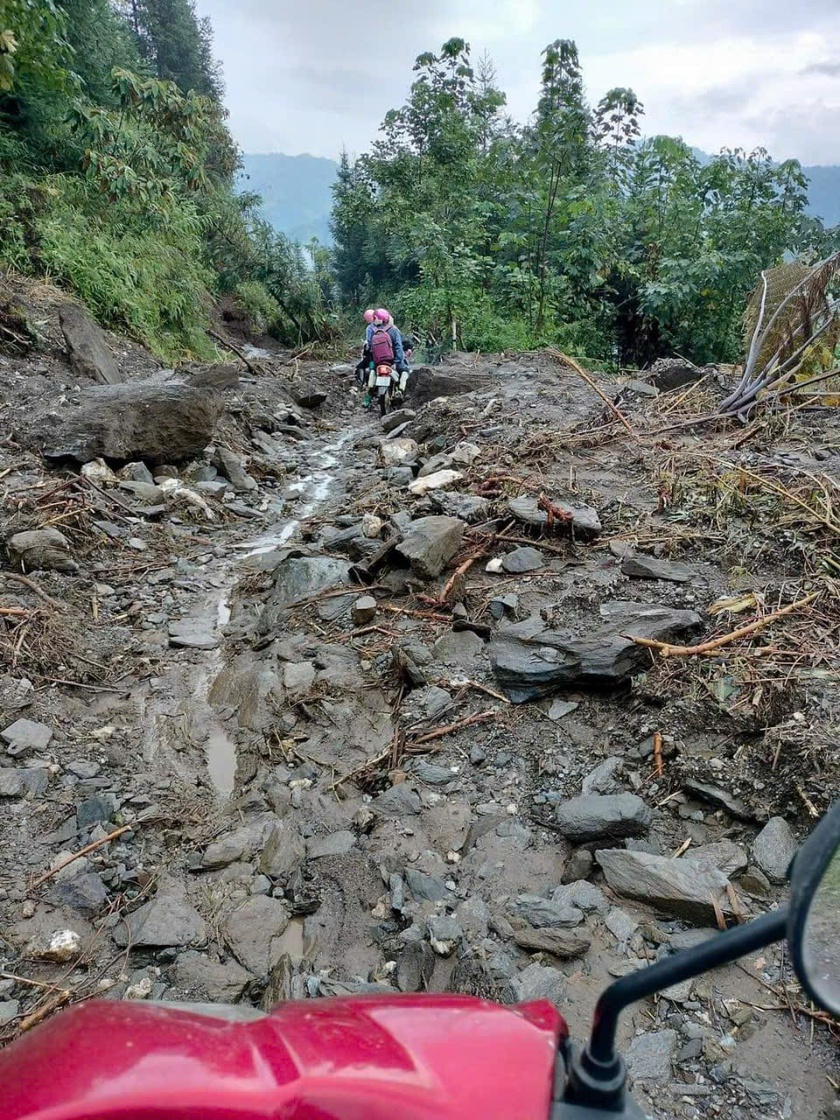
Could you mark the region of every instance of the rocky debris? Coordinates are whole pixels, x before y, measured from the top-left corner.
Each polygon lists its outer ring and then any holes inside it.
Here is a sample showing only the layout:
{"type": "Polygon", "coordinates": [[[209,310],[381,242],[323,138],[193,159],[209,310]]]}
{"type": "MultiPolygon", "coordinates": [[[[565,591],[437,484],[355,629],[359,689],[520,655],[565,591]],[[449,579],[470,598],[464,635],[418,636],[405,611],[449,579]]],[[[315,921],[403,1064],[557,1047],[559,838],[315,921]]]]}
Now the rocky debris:
{"type": "Polygon", "coordinates": [[[617,843],[629,837],[643,836],[647,833],[652,819],[652,812],[638,796],[628,793],[611,795],[588,794],[565,802],[557,807],[555,817],[558,830],[573,843],[600,842],[608,841],[617,843]]]}
{"type": "Polygon", "coordinates": [[[11,536],[6,543],[9,558],[13,566],[24,572],[39,570],[53,570],[71,573],[78,571],[78,565],[73,559],[70,553],[70,541],[56,528],[49,528],[19,532],[11,536]]]}
{"type": "Polygon", "coordinates": [[[77,959],[82,954],[82,939],[79,933],[71,929],[61,929],[46,935],[36,935],[27,945],[24,951],[26,956],[41,961],[57,963],[66,963],[77,959]]]}
{"type": "Polygon", "coordinates": [[[315,666],[310,662],[287,662],[283,668],[283,685],[289,695],[296,698],[307,694],[312,688],[315,682],[316,674],[315,666]]]}
{"type": "Polygon", "coordinates": [[[53,736],[53,730],[45,724],[22,718],[7,727],[0,733],[0,737],[7,745],[7,753],[13,757],[20,757],[28,753],[43,751],[49,746],[53,736]]]}
{"type": "Polygon", "coordinates": [[[522,929],[514,931],[514,940],[519,947],[533,952],[544,952],[561,959],[573,959],[583,956],[591,946],[591,939],[581,932],[564,930],[555,928],[542,928],[540,929],[522,929]]]}
{"type": "Polygon", "coordinates": [[[0,1001],[0,1027],[4,1027],[15,1020],[20,1015],[20,1001],[16,999],[14,1000],[4,1000],[0,1001]]]}
{"type": "Polygon", "coordinates": [[[443,902],[451,899],[451,894],[442,879],[429,875],[413,868],[407,868],[405,872],[405,882],[416,901],[443,902]]]}
{"type": "Polygon", "coordinates": [[[258,865],[259,871],[274,880],[286,881],[301,868],[305,857],[305,844],[298,825],[294,820],[280,819],[273,823],[266,837],[258,865]]]}
{"type": "Polygon", "coordinates": [[[49,771],[41,768],[9,768],[1,767],[0,772],[0,798],[20,798],[28,796],[38,797],[45,793],[49,784],[49,771]]]}
{"type": "Polygon", "coordinates": [[[361,597],[354,602],[351,610],[353,623],[357,626],[363,626],[372,622],[376,615],[377,611],[377,603],[373,596],[368,595],[361,597]]]}
{"type": "Polygon", "coordinates": [[[521,574],[541,570],[544,566],[543,555],[537,549],[530,547],[522,547],[514,550],[502,558],[502,566],[505,572],[512,574],[521,574]]]}
{"type": "Polygon", "coordinates": [[[665,392],[685,387],[701,379],[707,371],[697,367],[685,359],[679,358],[659,358],[653,363],[647,376],[648,382],[659,390],[665,392]]]}
{"type": "Polygon", "coordinates": [[[449,469],[435,472],[416,479],[408,485],[409,492],[415,496],[422,496],[432,491],[445,489],[464,477],[459,471],[449,469]]]}
{"type": "Polygon", "coordinates": [[[606,914],[610,907],[608,900],[600,888],[586,881],[580,881],[558,887],[552,893],[552,901],[576,906],[585,913],[591,913],[606,914]]]}
{"type": "Polygon", "coordinates": [[[157,506],[163,503],[165,499],[165,491],[156,485],[140,481],[128,480],[121,480],[118,484],[120,488],[148,506],[157,506]]]}
{"type": "Polygon", "coordinates": [[[451,453],[451,460],[456,463],[464,465],[471,465],[481,454],[481,448],[476,444],[465,441],[458,443],[451,453]]]}
{"type": "Polygon", "coordinates": [[[248,474],[239,456],[226,447],[220,446],[215,449],[214,456],[214,465],[230,482],[236,491],[244,493],[258,490],[258,485],[255,479],[248,474]]]}
{"type": "Polygon", "coordinates": [[[397,986],[401,992],[408,993],[425,991],[429,988],[437,961],[437,955],[428,941],[420,941],[408,944],[397,959],[395,977],[397,986]]]}
{"type": "Polygon", "coordinates": [[[70,367],[76,376],[89,379],[101,384],[113,385],[121,381],[119,369],[108,346],[103,332],[78,305],[68,302],[59,308],[59,323],[67,348],[70,367]]]}
{"type": "Polygon", "coordinates": [[[233,960],[222,963],[214,960],[202,953],[192,950],[179,954],[174,966],[174,978],[176,985],[196,1001],[206,1001],[226,1004],[239,1002],[255,977],[233,960]]]}
{"type": "Polygon", "coordinates": [[[133,381],[81,390],[76,405],[39,415],[22,435],[27,445],[37,447],[49,459],[72,459],[83,464],[98,458],[122,462],[140,459],[150,464],[178,462],[195,457],[211,442],[223,405],[220,395],[181,382],[133,381]]]}
{"type": "Polygon", "coordinates": [[[264,814],[254,821],[227,833],[210,843],[200,857],[197,867],[201,870],[217,870],[236,862],[249,860],[262,849],[272,828],[277,822],[273,814],[264,814]]]}
{"type": "Polygon", "coordinates": [[[686,565],[643,555],[636,554],[625,557],[622,561],[621,566],[622,573],[631,578],[667,581],[678,583],[687,583],[693,578],[693,570],[686,565]]]}
{"type": "Polygon", "coordinates": [[[414,440],[407,437],[400,437],[383,441],[380,446],[380,455],[382,463],[385,468],[398,467],[405,463],[414,463],[419,456],[420,450],[418,445],[414,440]]]}
{"type": "MultiPolygon", "coordinates": [[[[519,596],[513,593],[499,596],[492,599],[489,604],[490,615],[496,620],[500,620],[505,617],[516,618],[519,607],[519,596]]],[[[571,710],[577,706],[573,704],[571,710]]]]}
{"type": "Polygon", "coordinates": [[[28,678],[22,677],[18,678],[4,673],[0,678],[0,710],[9,714],[29,707],[32,702],[34,691],[34,685],[28,678]]]}
{"type": "Polygon", "coordinates": [[[639,927],[638,920],[619,907],[612,907],[607,914],[604,924],[609,931],[613,934],[622,949],[632,939],[639,927]]]}
{"type": "Polygon", "coordinates": [[[381,425],[385,432],[389,433],[407,423],[415,418],[417,414],[414,410],[407,408],[404,408],[393,411],[382,418],[381,425]]]}
{"type": "Polygon", "coordinates": [[[594,865],[594,857],[591,851],[586,848],[579,848],[572,852],[562,874],[562,884],[572,884],[578,881],[586,880],[591,873],[594,865]]]}
{"type": "Polygon", "coordinates": [[[202,650],[213,650],[219,645],[219,635],[212,623],[206,619],[189,617],[179,620],[173,620],[168,625],[169,642],[172,646],[202,650]]]}
{"type": "Polygon", "coordinates": [[[125,922],[116,926],[112,936],[117,945],[123,947],[129,944],[138,948],[158,948],[194,945],[205,941],[207,937],[207,926],[197,911],[181,894],[161,890],[155,898],[129,915],[125,922]]]}
{"type": "Polygon", "coordinates": [[[478,635],[470,631],[461,631],[449,630],[435,644],[433,648],[434,660],[445,665],[454,666],[464,669],[472,666],[484,650],[484,643],[478,635]]]}
{"type": "Polygon", "coordinates": [[[706,923],[715,920],[714,899],[724,914],[732,916],[732,907],[727,894],[728,878],[719,871],[686,858],[672,859],[644,852],[614,849],[596,851],[595,857],[603,871],[609,886],[618,894],[624,897],[648,903],[665,913],[695,923],[706,923]]]}
{"type": "Polygon", "coordinates": [[[626,1053],[626,1059],[628,1074],[635,1081],[662,1081],[669,1080],[671,1076],[671,1064],[676,1050],[677,1040],[677,1032],[671,1029],[638,1035],[632,1041],[626,1053]]]}
{"type": "Polygon", "coordinates": [[[514,983],[520,1001],[524,1003],[540,1000],[547,1000],[559,1008],[563,1005],[566,992],[566,977],[562,972],[555,968],[534,963],[525,968],[515,979],[514,983]]]}
{"type": "MultiPolygon", "coordinates": [[[[84,914],[93,915],[97,914],[108,899],[108,892],[99,875],[92,871],[82,870],[65,879],[56,882],[52,889],[52,897],[58,905],[65,905],[84,914]]],[[[70,865],[66,870],[70,871],[74,865],[70,865]]]]}
{"type": "Polygon", "coordinates": [[[591,771],[584,779],[581,786],[583,794],[606,794],[616,792],[621,788],[615,774],[620,770],[622,763],[620,758],[613,756],[607,758],[591,771]]]}
{"type": "Polygon", "coordinates": [[[265,635],[275,629],[282,619],[286,610],[292,605],[331,589],[351,585],[351,563],[330,557],[318,556],[289,557],[280,563],[275,572],[273,590],[258,622],[258,632],[265,635]]]}
{"type": "Polygon", "coordinates": [[[561,927],[570,928],[580,925],[583,920],[583,914],[581,910],[566,901],[555,901],[534,895],[521,895],[510,904],[511,911],[537,929],[561,927]]]}
{"type": "MultiPolygon", "coordinates": [[[[553,507],[561,510],[571,518],[572,531],[576,539],[584,541],[597,539],[602,531],[599,515],[592,507],[569,503],[559,499],[551,498],[553,507]]],[[[509,500],[508,507],[510,513],[520,521],[534,527],[545,527],[548,522],[548,514],[539,508],[537,499],[525,496],[509,500]]]]}
{"type": "Polygon", "coordinates": [[[83,831],[96,825],[110,821],[119,809],[119,802],[115,794],[109,793],[102,793],[85,799],[76,806],[76,822],[79,830],[83,831]]]}
{"type": "Polygon", "coordinates": [[[439,575],[460,548],[466,526],[464,522],[456,518],[444,516],[431,516],[412,521],[406,531],[404,538],[396,547],[397,551],[408,560],[414,573],[423,579],[432,579],[439,575]]]}
{"type": "Polygon", "coordinates": [[[470,524],[479,522],[486,519],[489,515],[491,504],[488,499],[477,496],[448,491],[437,491],[432,496],[432,501],[435,507],[443,514],[460,519],[470,524]]]}
{"type": "Polygon", "coordinates": [[[798,847],[795,836],[786,821],[780,817],[772,817],[757,836],[753,844],[754,860],[772,883],[782,883],[786,881],[789,867],[798,847]]]}
{"type": "Polygon", "coordinates": [[[282,902],[266,895],[258,895],[243,903],[229,915],[222,928],[225,942],[240,964],[264,983],[283,954],[283,947],[280,939],[290,921],[288,910],[282,902]]]}
{"type": "Polygon", "coordinates": [[[426,460],[420,468],[417,477],[420,479],[445,471],[452,467],[452,460],[450,456],[443,454],[437,454],[426,460]]]}
{"type": "Polygon", "coordinates": [[[384,526],[383,520],[376,515],[371,513],[367,513],[363,516],[362,523],[362,532],[365,538],[373,540],[377,540],[381,537],[384,526]]]}
{"type": "Polygon", "coordinates": [[[521,703],[550,694],[559,688],[580,685],[618,684],[629,679],[649,662],[648,652],[626,635],[658,640],[669,640],[701,625],[702,620],[697,612],[635,602],[611,601],[601,605],[599,610],[603,623],[588,634],[580,636],[548,629],[537,616],[507,628],[488,645],[488,653],[494,673],[503,689],[514,703],[521,703]]]}
{"type": "Polygon", "coordinates": [[[304,384],[295,384],[291,387],[290,391],[292,398],[299,407],[309,409],[315,409],[321,406],[328,398],[328,392],[321,387],[316,385],[303,383],[304,384]]]}
{"type": "Polygon", "coordinates": [[[453,396],[479,389],[489,384],[487,378],[481,374],[458,370],[456,374],[437,369],[431,369],[427,367],[415,367],[409,380],[406,396],[418,407],[439,398],[453,396]]]}

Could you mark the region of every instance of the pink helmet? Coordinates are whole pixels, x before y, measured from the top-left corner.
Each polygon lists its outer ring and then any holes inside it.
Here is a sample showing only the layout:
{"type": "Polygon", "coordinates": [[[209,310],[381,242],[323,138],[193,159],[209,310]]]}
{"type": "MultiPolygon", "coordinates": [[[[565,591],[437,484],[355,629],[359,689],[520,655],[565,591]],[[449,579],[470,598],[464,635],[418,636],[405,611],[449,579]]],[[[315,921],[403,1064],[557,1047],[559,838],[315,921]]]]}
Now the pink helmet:
{"type": "Polygon", "coordinates": [[[374,320],[375,317],[375,313],[373,309],[367,309],[364,313],[364,319],[367,324],[371,324],[374,320]]]}
{"type": "Polygon", "coordinates": [[[375,319],[379,321],[387,323],[390,322],[391,318],[389,311],[384,308],[377,308],[375,314],[375,319]]]}

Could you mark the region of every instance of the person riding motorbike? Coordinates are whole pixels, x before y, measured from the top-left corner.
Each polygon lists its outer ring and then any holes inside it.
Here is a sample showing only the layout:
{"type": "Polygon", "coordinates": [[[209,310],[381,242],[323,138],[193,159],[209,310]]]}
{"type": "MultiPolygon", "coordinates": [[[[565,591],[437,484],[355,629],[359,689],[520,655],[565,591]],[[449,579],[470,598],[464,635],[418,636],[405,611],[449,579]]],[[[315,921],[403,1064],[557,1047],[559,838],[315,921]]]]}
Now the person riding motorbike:
{"type": "MultiPolygon", "coordinates": [[[[407,384],[408,369],[400,333],[394,325],[393,320],[388,310],[384,308],[377,308],[373,320],[366,329],[365,344],[366,351],[370,353],[373,365],[384,364],[394,366],[400,375],[399,392],[403,393],[407,384]]],[[[363,403],[364,408],[370,407],[372,391],[375,381],[375,369],[371,369],[367,390],[363,403]]]]}
{"type": "MultiPolygon", "coordinates": [[[[365,339],[361,358],[354,371],[355,377],[360,387],[365,384],[370,366],[373,359],[365,339]]],[[[375,313],[374,309],[367,309],[364,313],[363,317],[366,324],[366,329],[372,325],[375,317],[375,313]]]]}

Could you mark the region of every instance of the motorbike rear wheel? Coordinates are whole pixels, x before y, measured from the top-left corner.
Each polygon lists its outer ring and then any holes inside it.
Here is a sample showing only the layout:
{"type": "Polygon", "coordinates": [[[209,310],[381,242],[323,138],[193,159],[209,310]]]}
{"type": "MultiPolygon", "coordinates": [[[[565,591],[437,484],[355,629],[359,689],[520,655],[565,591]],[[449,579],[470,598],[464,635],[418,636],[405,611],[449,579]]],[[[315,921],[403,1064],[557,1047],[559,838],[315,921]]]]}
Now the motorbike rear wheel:
{"type": "Polygon", "coordinates": [[[379,402],[380,416],[384,418],[388,410],[391,394],[391,390],[390,388],[382,392],[379,398],[379,402]]]}

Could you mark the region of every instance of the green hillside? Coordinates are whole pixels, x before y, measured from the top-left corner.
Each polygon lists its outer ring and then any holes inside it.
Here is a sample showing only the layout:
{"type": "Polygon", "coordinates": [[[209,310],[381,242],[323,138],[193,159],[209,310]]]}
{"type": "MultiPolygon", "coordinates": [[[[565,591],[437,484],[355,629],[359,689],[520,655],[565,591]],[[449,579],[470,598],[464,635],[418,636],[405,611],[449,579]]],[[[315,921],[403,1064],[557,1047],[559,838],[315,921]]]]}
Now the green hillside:
{"type": "Polygon", "coordinates": [[[267,154],[247,154],[243,156],[243,167],[238,180],[238,189],[259,193],[263,200],[262,212],[264,216],[277,230],[298,241],[307,242],[314,236],[323,244],[330,244],[329,218],[332,202],[330,189],[339,167],[333,160],[307,155],[290,156],[278,153],[267,154]]]}

